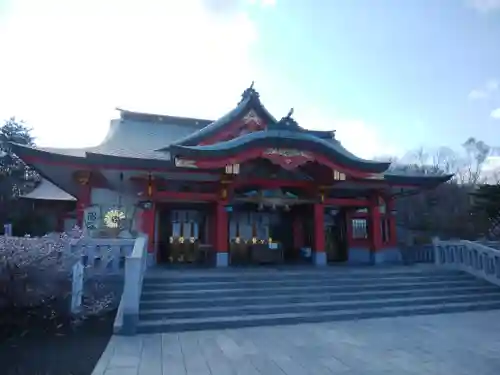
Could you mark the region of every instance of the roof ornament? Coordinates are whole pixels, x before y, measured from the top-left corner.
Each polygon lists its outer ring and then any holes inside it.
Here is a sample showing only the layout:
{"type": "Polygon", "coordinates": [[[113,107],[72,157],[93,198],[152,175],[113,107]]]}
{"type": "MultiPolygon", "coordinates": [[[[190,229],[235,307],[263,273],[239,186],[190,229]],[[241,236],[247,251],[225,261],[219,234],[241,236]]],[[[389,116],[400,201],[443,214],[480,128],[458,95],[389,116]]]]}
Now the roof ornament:
{"type": "Polygon", "coordinates": [[[286,116],[281,119],[278,123],[281,128],[285,129],[290,130],[290,128],[294,129],[299,127],[298,123],[296,121],[292,116],[294,112],[294,108],[291,108],[286,116]]]}
{"type": "Polygon", "coordinates": [[[259,94],[254,88],[254,85],[255,81],[252,81],[251,85],[243,92],[242,97],[239,103],[240,103],[245,100],[249,100],[254,98],[257,99],[258,99],[260,95],[259,94]]]}

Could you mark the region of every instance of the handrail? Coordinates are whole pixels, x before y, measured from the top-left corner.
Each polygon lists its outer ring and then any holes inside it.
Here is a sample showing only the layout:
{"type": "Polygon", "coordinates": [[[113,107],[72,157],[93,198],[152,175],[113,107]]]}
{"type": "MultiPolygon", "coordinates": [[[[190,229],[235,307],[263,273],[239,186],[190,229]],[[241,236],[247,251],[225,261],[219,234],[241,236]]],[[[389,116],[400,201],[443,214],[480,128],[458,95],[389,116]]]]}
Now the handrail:
{"type": "Polygon", "coordinates": [[[142,290],[143,279],[147,266],[147,253],[148,235],[140,235],[135,241],[134,246],[130,255],[126,257],[125,264],[125,272],[124,287],[122,296],[115,321],[114,329],[116,333],[128,335],[132,335],[136,333],[139,311],[139,306],[142,290]]]}
{"type": "Polygon", "coordinates": [[[464,240],[441,241],[438,239],[433,239],[433,243],[435,254],[435,261],[436,265],[463,271],[492,283],[500,286],[500,250],[475,242],[464,240]]]}

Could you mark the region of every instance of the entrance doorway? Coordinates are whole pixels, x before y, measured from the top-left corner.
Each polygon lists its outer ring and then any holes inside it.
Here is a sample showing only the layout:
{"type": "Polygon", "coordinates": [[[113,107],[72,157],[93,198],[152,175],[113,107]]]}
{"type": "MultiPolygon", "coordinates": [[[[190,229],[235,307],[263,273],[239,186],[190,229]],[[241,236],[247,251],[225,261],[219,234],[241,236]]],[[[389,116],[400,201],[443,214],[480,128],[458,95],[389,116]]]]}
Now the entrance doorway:
{"type": "Polygon", "coordinates": [[[229,239],[230,265],[249,265],[280,264],[292,262],[296,261],[298,254],[298,249],[294,249],[293,234],[293,222],[291,213],[287,210],[280,208],[264,207],[254,204],[247,203],[238,205],[232,208],[229,218],[229,239]]]}
{"type": "Polygon", "coordinates": [[[327,261],[330,263],[346,262],[348,258],[348,248],[346,215],[345,210],[331,210],[326,212],[325,217],[325,250],[327,254],[327,261]]]}
{"type": "Polygon", "coordinates": [[[168,205],[163,206],[160,204],[158,208],[158,220],[156,228],[158,232],[158,253],[157,257],[158,263],[169,264],[199,264],[207,262],[206,255],[203,250],[204,246],[207,242],[207,208],[203,205],[192,205],[188,206],[169,203],[168,205]]]}

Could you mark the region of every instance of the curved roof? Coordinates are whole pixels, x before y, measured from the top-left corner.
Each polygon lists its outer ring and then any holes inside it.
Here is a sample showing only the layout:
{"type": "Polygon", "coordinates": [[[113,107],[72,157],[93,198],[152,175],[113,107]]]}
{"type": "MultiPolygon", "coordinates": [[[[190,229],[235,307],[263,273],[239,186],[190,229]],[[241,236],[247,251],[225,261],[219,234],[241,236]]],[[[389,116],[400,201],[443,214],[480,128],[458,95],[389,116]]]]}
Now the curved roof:
{"type": "Polygon", "coordinates": [[[453,174],[437,175],[430,175],[414,174],[402,173],[388,172],[384,174],[384,181],[394,184],[409,184],[416,185],[429,188],[434,187],[440,184],[448,181],[454,176],[453,174]]]}
{"type": "MultiPolygon", "coordinates": [[[[67,148],[37,147],[33,152],[37,154],[41,151],[45,153],[54,154],[54,157],[69,157],[85,159],[89,154],[124,158],[136,158],[169,161],[170,157],[169,153],[155,151],[174,143],[179,144],[185,144],[184,141],[196,136],[205,138],[204,134],[212,134],[225,124],[229,123],[239,115],[246,113],[244,109],[254,106],[262,111],[261,115],[268,117],[270,122],[278,124],[260,102],[259,95],[253,88],[249,88],[244,93],[240,102],[236,108],[227,115],[216,121],[201,119],[136,112],[119,109],[121,118],[111,120],[108,131],[102,142],[95,146],[79,148],[67,148]]],[[[311,131],[295,126],[303,131],[324,139],[331,139],[333,132],[327,131],[311,131]]],[[[17,145],[23,147],[22,151],[29,152],[25,147],[17,145]]],[[[187,141],[186,145],[192,143],[187,141]]]]}
{"type": "Polygon", "coordinates": [[[366,160],[358,157],[346,150],[338,141],[332,140],[328,141],[310,134],[303,132],[288,130],[265,130],[246,134],[237,138],[223,142],[209,145],[197,146],[190,146],[173,144],[166,148],[160,149],[158,151],[169,151],[176,156],[193,157],[202,157],[215,158],[235,155],[239,152],[258,147],[287,148],[295,148],[306,151],[317,152],[328,157],[332,158],[341,165],[375,173],[380,173],[386,171],[389,167],[391,163],[366,160]]]}

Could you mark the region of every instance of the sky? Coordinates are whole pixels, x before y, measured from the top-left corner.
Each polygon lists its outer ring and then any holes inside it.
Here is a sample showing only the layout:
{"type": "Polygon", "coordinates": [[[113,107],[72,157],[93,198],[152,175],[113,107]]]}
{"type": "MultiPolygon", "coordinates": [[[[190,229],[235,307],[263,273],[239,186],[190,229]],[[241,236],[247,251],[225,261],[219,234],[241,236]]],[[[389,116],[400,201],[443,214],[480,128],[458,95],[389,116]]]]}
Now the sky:
{"type": "Polygon", "coordinates": [[[384,155],[400,155],[415,148],[444,146],[458,148],[471,135],[493,146],[500,146],[500,0],[106,0],[0,0],[0,120],[14,116],[27,122],[33,129],[39,146],[80,147],[98,144],[105,136],[111,119],[117,116],[116,107],[145,112],[214,119],[222,116],[236,105],[242,92],[253,80],[264,104],[276,118],[283,117],[293,106],[294,116],[301,126],[312,129],[336,130],[337,137],[352,153],[368,158],[384,155]]]}

